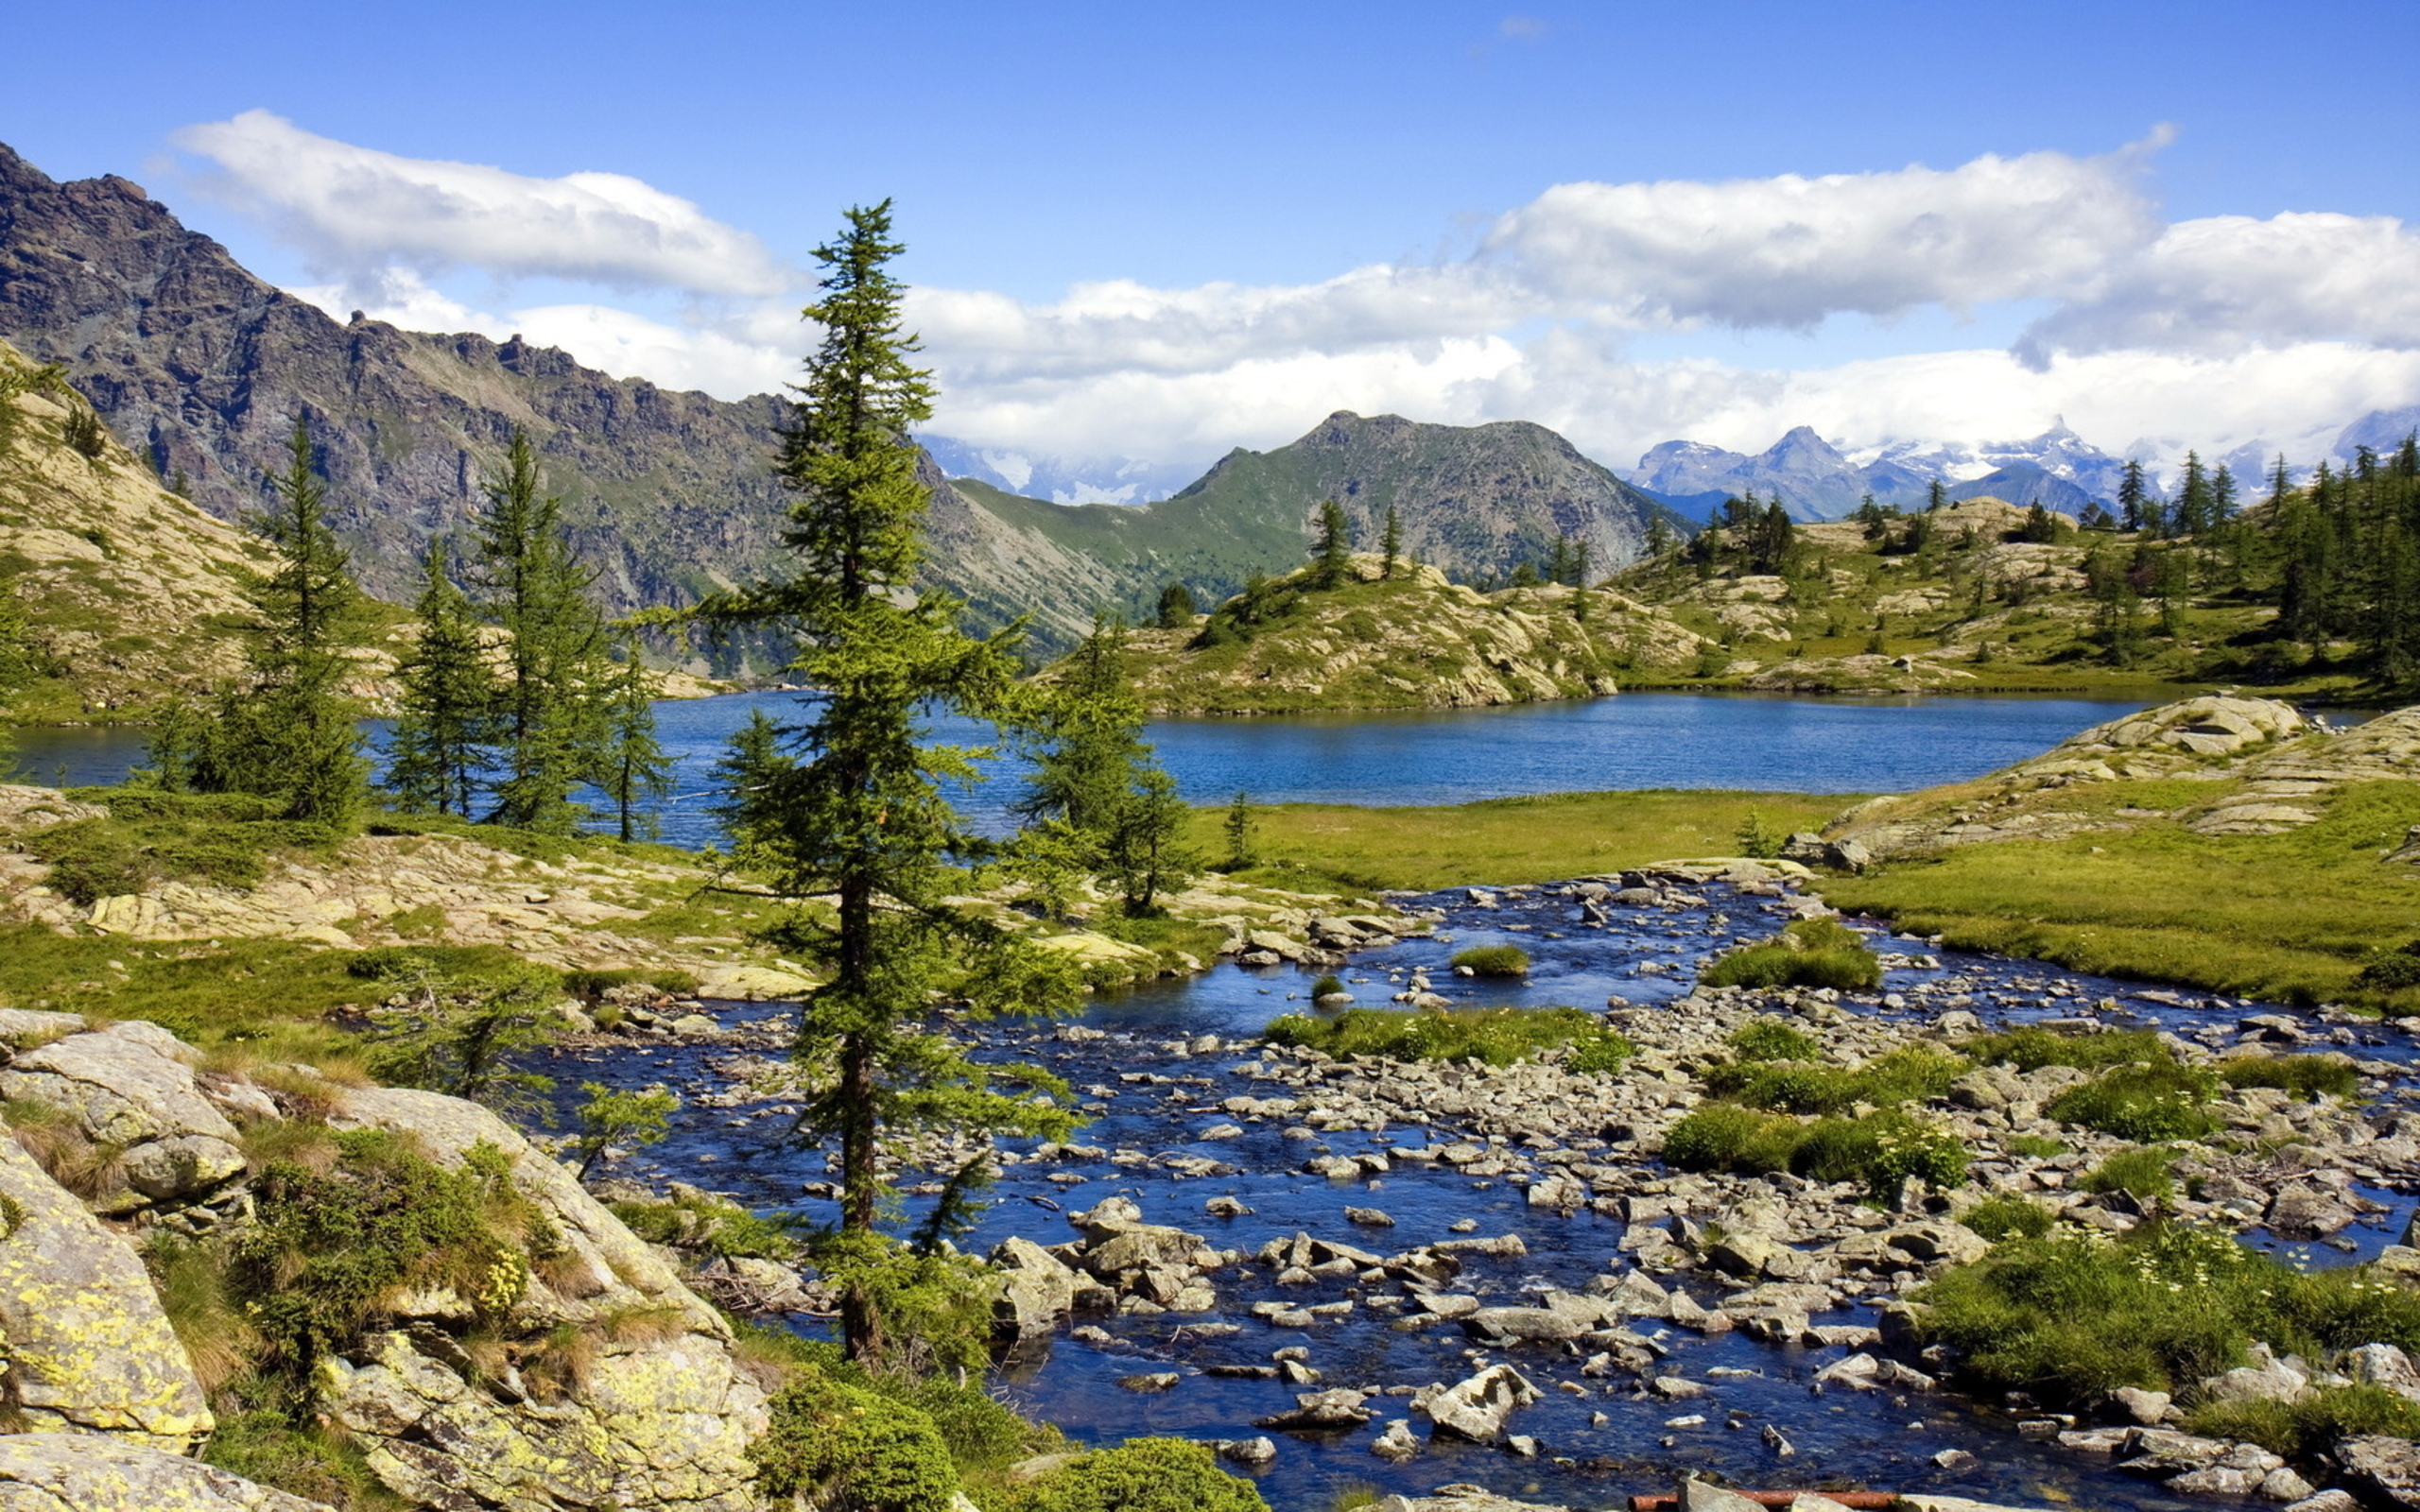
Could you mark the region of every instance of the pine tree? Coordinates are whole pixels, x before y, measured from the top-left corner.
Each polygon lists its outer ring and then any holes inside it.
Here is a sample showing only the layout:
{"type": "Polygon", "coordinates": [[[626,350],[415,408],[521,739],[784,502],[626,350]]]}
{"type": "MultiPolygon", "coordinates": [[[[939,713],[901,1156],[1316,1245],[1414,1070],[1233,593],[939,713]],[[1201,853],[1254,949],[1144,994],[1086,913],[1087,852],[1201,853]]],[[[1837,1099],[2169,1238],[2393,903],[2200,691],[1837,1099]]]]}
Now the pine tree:
{"type": "Polygon", "coordinates": [[[657,740],[653,704],[660,693],[658,680],[646,665],[637,628],[625,626],[616,649],[615,664],[604,682],[602,703],[605,740],[591,781],[614,807],[619,838],[626,843],[640,837],[652,838],[660,829],[654,807],[672,792],[672,764],[657,740]]]}
{"type": "Polygon", "coordinates": [[[2175,534],[2199,539],[2210,529],[2212,505],[2209,480],[2196,451],[2188,451],[2175,507],[2169,524],[2175,534]]]}
{"type": "Polygon", "coordinates": [[[1658,559],[1673,551],[1679,543],[1678,534],[1665,514],[1659,510],[1651,517],[1648,524],[1645,546],[1649,559],[1658,559]]]}
{"type": "Polygon", "coordinates": [[[775,836],[771,798],[781,778],[797,765],[782,747],[786,731],[761,708],[754,708],[747,723],[728,740],[724,755],[712,767],[713,787],[717,797],[707,809],[731,842],[734,852],[745,865],[761,843],[775,836]]]}
{"type": "Polygon", "coordinates": [[[388,783],[404,808],[468,816],[474,808],[482,750],[493,734],[498,690],[474,607],[451,579],[445,541],[432,539],[424,558],[423,590],[413,605],[420,630],[412,648],[400,661],[397,671],[398,711],[389,744],[388,783]]]}
{"type": "Polygon", "coordinates": [[[958,628],[959,604],[917,583],[927,502],[909,433],[931,413],[932,386],[910,360],[919,343],[901,327],[902,287],[886,266],[897,255],[889,203],[850,211],[846,232],[816,253],[828,271],[806,316],[823,331],[796,392],[777,474],[795,497],[783,541],[797,563],[789,577],[702,605],[707,622],[787,632],[799,652],[788,672],[821,691],[794,733],[795,765],[774,772],[751,810],[758,857],[785,897],[828,896],[826,910],[792,914],[771,935],[813,962],[821,980],[804,1002],[795,1054],[820,1073],[798,1126],[839,1143],[840,1231],[818,1246],[818,1264],[841,1285],[844,1344],[853,1359],[878,1365],[886,1355],[885,1308],[913,1263],[877,1227],[884,1211],[883,1141],[895,1126],[1049,1135],[1069,1128],[1062,1083],[1036,1070],[1015,1072],[1024,1091],[994,1091],[987,1069],[927,1023],[933,993],[950,987],[977,1012],[1072,1007],[1080,988],[1067,964],[950,902],[968,886],[950,857],[981,852],[939,786],[972,774],[964,752],[920,744],[921,725],[936,710],[1005,719],[1019,698],[1011,640],[972,641],[958,628]]]}
{"type": "Polygon", "coordinates": [[[275,566],[248,582],[247,676],[215,696],[214,719],[173,719],[155,729],[151,761],[168,785],[189,785],[198,791],[247,793],[278,800],[286,818],[328,825],[346,824],[366,799],[368,771],[357,725],[364,710],[346,688],[354,667],[349,653],[362,639],[363,594],[351,576],[349,558],[326,523],[325,495],[306,421],[299,416],[288,438],[286,469],[269,480],[274,505],[247,522],[275,553],[275,566]]]}
{"type": "Polygon", "coordinates": [[[2117,502],[2119,521],[2123,529],[2129,532],[2143,530],[2147,524],[2147,508],[2151,503],[2143,467],[2139,460],[2130,459],[2122,471],[2117,502]]]}
{"type": "Polygon", "coordinates": [[[1575,544],[1573,558],[1573,576],[1576,592],[1574,596],[1573,610],[1575,620],[1584,624],[1590,615],[1591,602],[1589,590],[1590,576],[1590,545],[1583,538],[1575,544]]]}
{"type": "Polygon", "coordinates": [[[1315,583],[1320,589],[1332,590],[1342,586],[1350,575],[1351,531],[1344,511],[1334,499],[1323,500],[1320,507],[1320,527],[1312,547],[1317,568],[1315,583]]]}
{"type": "Polygon", "coordinates": [[[1187,586],[1182,582],[1171,582],[1165,587],[1160,595],[1157,607],[1157,623],[1160,628],[1172,630],[1190,627],[1197,613],[1197,605],[1187,586]]]}
{"type": "Polygon", "coordinates": [[[489,612],[509,636],[496,734],[498,776],[487,821],[547,833],[571,833],[590,813],[571,796],[583,777],[597,768],[606,737],[600,684],[607,671],[604,621],[586,594],[594,575],[579,564],[562,518],[560,498],[543,494],[537,458],[527,434],[516,429],[509,443],[504,474],[485,485],[488,510],[477,523],[480,584],[487,590],[489,612]]]}
{"type": "Polygon", "coordinates": [[[1945,507],[1949,502],[1946,489],[1943,480],[1937,476],[1928,483],[1927,512],[1936,512],[1945,507]]]}
{"type": "Polygon", "coordinates": [[[1045,870],[1056,871],[1074,862],[1120,885],[1129,915],[1148,915],[1164,887],[1199,871],[1200,860],[1181,840],[1186,814],[1171,781],[1155,764],[1150,747],[1142,739],[1143,711],[1132,693],[1123,665],[1124,630],[1115,620],[1102,617],[1068,662],[1067,673],[1033,721],[1028,747],[1032,765],[1025,794],[1011,806],[1020,817],[1057,828],[1042,857],[1045,870]]]}
{"type": "Polygon", "coordinates": [[[1392,581],[1396,575],[1402,552],[1402,541],[1396,507],[1391,502],[1385,517],[1382,540],[1382,578],[1392,581]]]}

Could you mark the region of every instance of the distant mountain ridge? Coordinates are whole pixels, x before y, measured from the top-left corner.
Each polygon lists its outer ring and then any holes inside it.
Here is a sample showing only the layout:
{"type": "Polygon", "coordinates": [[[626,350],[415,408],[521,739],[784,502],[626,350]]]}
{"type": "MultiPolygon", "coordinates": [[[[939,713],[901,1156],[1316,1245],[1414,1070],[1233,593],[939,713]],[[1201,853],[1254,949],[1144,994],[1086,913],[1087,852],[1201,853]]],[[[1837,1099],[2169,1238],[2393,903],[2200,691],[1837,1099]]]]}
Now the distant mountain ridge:
{"type": "Polygon", "coordinates": [[[1764,453],[1748,455],[1698,442],[1668,441],[1649,450],[1631,475],[1634,482],[1695,519],[1711,518],[1726,498],[1750,492],[1780,496],[1791,516],[1803,522],[1836,520],[1853,513],[1869,494],[1879,504],[1906,508],[1924,505],[1937,477],[1952,501],[1986,496],[2073,513],[2113,496],[2124,463],[2083,440],[2063,423],[2029,440],[1977,447],[1900,443],[1859,455],[1844,453],[1807,425],[1796,426],[1764,453]]]}

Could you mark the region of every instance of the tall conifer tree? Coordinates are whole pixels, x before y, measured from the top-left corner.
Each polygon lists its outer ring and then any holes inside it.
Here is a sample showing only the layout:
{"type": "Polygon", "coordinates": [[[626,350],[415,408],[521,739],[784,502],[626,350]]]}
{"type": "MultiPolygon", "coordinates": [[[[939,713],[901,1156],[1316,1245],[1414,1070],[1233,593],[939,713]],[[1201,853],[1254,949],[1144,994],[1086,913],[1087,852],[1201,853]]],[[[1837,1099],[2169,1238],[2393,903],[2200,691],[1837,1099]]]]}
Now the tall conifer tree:
{"type": "Polygon", "coordinates": [[[604,738],[591,780],[613,807],[621,841],[654,837],[659,828],[654,807],[671,793],[673,765],[657,740],[653,703],[660,692],[659,681],[646,665],[637,628],[624,627],[615,650],[615,662],[602,688],[601,710],[604,738]]]}
{"type": "Polygon", "coordinates": [[[1334,499],[1322,500],[1320,508],[1320,524],[1313,547],[1317,569],[1316,583],[1318,587],[1332,590],[1343,585],[1350,573],[1351,530],[1343,509],[1334,499]]]}
{"type": "MultiPolygon", "coordinates": [[[[1053,1133],[1071,1126],[1063,1104],[992,1088],[988,1070],[927,1022],[934,992],[955,990],[977,1012],[1072,1007],[1080,989],[1068,964],[952,903],[966,884],[950,860],[986,848],[964,829],[939,784],[973,775],[966,751],[922,743],[923,719],[938,709],[1005,720],[1020,697],[1011,635],[977,642],[959,630],[959,604],[917,583],[927,502],[909,432],[930,414],[933,390],[899,314],[904,289],[887,266],[898,254],[888,201],[849,211],[846,231],[816,253],[825,268],[821,299],[804,313],[822,332],[798,386],[778,472],[795,498],[783,540],[797,566],[789,577],[702,605],[706,621],[783,629],[800,649],[789,671],[820,693],[792,736],[793,764],[769,769],[748,815],[758,859],[786,897],[829,896],[829,910],[791,915],[775,936],[814,962],[822,980],[803,1004],[796,1055],[823,1074],[800,1117],[801,1131],[837,1139],[840,1160],[840,1232],[819,1248],[818,1263],[842,1285],[844,1343],[853,1358],[875,1362],[886,1355],[885,1312],[906,1261],[879,1228],[887,1189],[878,1160],[885,1136],[901,1127],[1053,1133]]],[[[1044,1073],[1022,1071],[1026,1087],[1064,1091],[1044,1073]]]]}
{"type": "Polygon", "coordinates": [[[1396,507],[1390,502],[1385,518],[1382,541],[1382,577],[1390,581],[1395,576],[1402,554],[1402,540],[1396,507]]]}
{"type": "Polygon", "coordinates": [[[423,587],[413,608],[420,626],[417,641],[398,665],[399,705],[389,747],[388,783],[405,808],[470,816],[475,800],[482,751],[492,735],[498,692],[475,608],[450,576],[447,544],[439,537],[431,541],[424,563],[423,587]]]}

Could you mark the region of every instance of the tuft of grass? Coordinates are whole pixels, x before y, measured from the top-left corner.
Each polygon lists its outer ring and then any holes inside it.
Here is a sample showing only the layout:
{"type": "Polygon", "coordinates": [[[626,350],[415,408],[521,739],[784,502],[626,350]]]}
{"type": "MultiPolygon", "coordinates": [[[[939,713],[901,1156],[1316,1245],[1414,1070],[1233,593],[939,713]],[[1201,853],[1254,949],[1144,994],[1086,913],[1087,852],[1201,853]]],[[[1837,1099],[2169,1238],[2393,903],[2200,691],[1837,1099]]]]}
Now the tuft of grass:
{"type": "Polygon", "coordinates": [[[2314,1103],[2328,1095],[2348,1099],[2359,1096],[2360,1081],[2359,1073],[2347,1059],[2334,1053],[2275,1056],[2250,1055],[2232,1057],[2218,1063],[2219,1079],[2230,1088],[2271,1088],[2284,1090],[2314,1103]]]}
{"type": "Polygon", "coordinates": [[[1700,975],[1703,986],[1768,988],[1793,987],[1859,990],[1880,986],[1881,965],[1856,932],[1830,919],[1796,921],[1772,939],[1745,946],[1720,956],[1700,975]]]}
{"type": "Polygon", "coordinates": [[[1822,1118],[1811,1122],[1720,1102],[1704,1104],[1678,1122],[1667,1134],[1664,1156],[1667,1164],[1686,1170],[1761,1174],[1786,1171],[1824,1182],[1860,1181],[1876,1200],[1889,1197],[1907,1176],[1919,1176],[1939,1189],[1963,1185],[1972,1156],[1953,1134],[1901,1111],[1884,1111],[1858,1118],[1822,1118]]]}
{"type": "Polygon", "coordinates": [[[2236,1440],[2248,1440],[2290,1459],[2310,1459],[2330,1450],[2343,1438],[2360,1435],[2383,1435],[2420,1439],[2420,1405],[2378,1384],[2358,1383],[2342,1386],[2317,1388],[2293,1402],[2273,1400],[2206,1401],[2187,1410],[2184,1425],[2189,1433],[2236,1440]]]}
{"type": "Polygon", "coordinates": [[[2371,1342],[2420,1346],[2420,1297],[2360,1266],[2304,1273],[2244,1247],[2230,1233],[2193,1224],[2148,1223],[2118,1238],[2060,1225],[2041,1238],[2011,1238],[1975,1263],[1949,1270],[1917,1293],[1927,1335],[1960,1351],[1962,1375],[1991,1391],[2024,1390],[2050,1401],[2097,1402],[2119,1386],[2169,1390],[2239,1365],[2251,1339],[2309,1356],[2371,1342]]]}
{"type": "Polygon", "coordinates": [[[1712,1068],[1705,1076],[1709,1091],[1752,1107],[1798,1113],[1834,1113],[1863,1104],[1882,1108],[1911,1101],[1924,1102],[1944,1096],[1952,1081],[1973,1068],[1970,1061],[1926,1045],[1909,1045],[1848,1068],[1797,1061],[1746,1061],[1712,1068]]]}
{"type": "Polygon", "coordinates": [[[1629,1041],[1604,1028],[1594,1016],[1571,1005],[1532,1008],[1433,1009],[1395,1010],[1350,1008],[1331,1020],[1291,1013],[1273,1020],[1263,1033],[1266,1043],[1310,1048],[1337,1057],[1363,1055],[1399,1060],[1478,1061],[1496,1066],[1510,1065],[1558,1046],[1575,1045],[1574,1070],[1614,1070],[1631,1052],[1629,1041]]]}
{"type": "Polygon", "coordinates": [[[2055,1221],[2053,1213],[2040,1205],[2017,1194],[2003,1193],[1986,1199],[1960,1214],[1960,1221],[1979,1236],[1996,1244],[2013,1238],[2039,1239],[2048,1232],[2055,1221]]]}
{"type": "Polygon", "coordinates": [[[2117,1066],[2089,1082],[2066,1090],[2043,1109],[2048,1117],[2139,1143],[2202,1139],[2216,1131],[2220,1122],[2206,1109],[2218,1081],[2212,1074],[2166,1060],[2117,1066]]]}
{"type": "Polygon", "coordinates": [[[1782,1021],[1770,1017],[1759,1017],[1733,1031],[1726,1040],[1742,1060],[1816,1061],[1822,1056],[1821,1046],[1814,1038],[1782,1021]]]}
{"type": "Polygon", "coordinates": [[[1470,971],[1474,976],[1524,977],[1530,969],[1530,958],[1525,951],[1516,945],[1500,944],[1469,948],[1453,954],[1449,963],[1458,970],[1470,971]]]}
{"type": "Polygon", "coordinates": [[[1980,1065],[2007,1064],[2023,1073],[2053,1065],[2091,1070],[2136,1062],[2151,1063],[2174,1060],[2172,1050],[2152,1030],[2114,1031],[2082,1034],[2062,1033],[2035,1025],[2021,1025],[2001,1032],[1972,1038],[1960,1046],[1962,1052],[1980,1065]]]}
{"type": "Polygon", "coordinates": [[[2146,1202],[2165,1201],[2174,1195],[2175,1184],[2170,1167],[2175,1158],[2174,1152],[2158,1146],[2143,1146],[2111,1154],[2079,1182],[2084,1191],[2099,1193],[2124,1191],[2146,1202]]]}
{"type": "Polygon", "coordinates": [[[2020,1134],[2012,1136],[2004,1142],[2008,1153],[2018,1158],[2048,1160],[2068,1153],[2068,1146],[2061,1141],[2044,1136],[2020,1134]]]}

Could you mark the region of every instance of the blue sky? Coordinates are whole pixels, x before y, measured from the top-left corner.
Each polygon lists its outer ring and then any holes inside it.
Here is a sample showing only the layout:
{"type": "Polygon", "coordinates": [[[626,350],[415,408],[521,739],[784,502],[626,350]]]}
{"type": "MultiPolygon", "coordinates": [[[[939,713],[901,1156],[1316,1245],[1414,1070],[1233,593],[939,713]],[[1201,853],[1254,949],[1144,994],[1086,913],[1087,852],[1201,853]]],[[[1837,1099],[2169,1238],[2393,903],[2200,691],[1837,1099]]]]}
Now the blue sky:
{"type": "Polygon", "coordinates": [[[57,178],[125,173],[277,283],[410,323],[526,328],[610,369],[736,394],[780,375],[809,251],[850,201],[894,196],[946,400],[942,423],[989,446],[1190,460],[1288,438],[1333,407],[1392,408],[1431,420],[1540,419],[1616,464],[1669,435],[1758,447],[1802,418],[1850,444],[2030,434],[2059,413],[2108,448],[2311,443],[2362,409],[2420,402],[2420,311],[2402,294],[2420,179],[2420,105],[2393,71],[2420,43],[2420,6],[1800,5],[833,6],[111,5],[20,8],[0,110],[0,136],[57,178]],[[500,226],[578,173],[639,180],[691,242],[678,258],[593,247],[569,261],[500,226]],[[349,201],[347,172],[411,188],[424,163],[499,168],[454,241],[349,201]],[[1766,255],[1805,223],[1820,246],[1786,267],[1766,255]],[[1747,232],[1705,242],[1703,215],[1747,232]]]}

